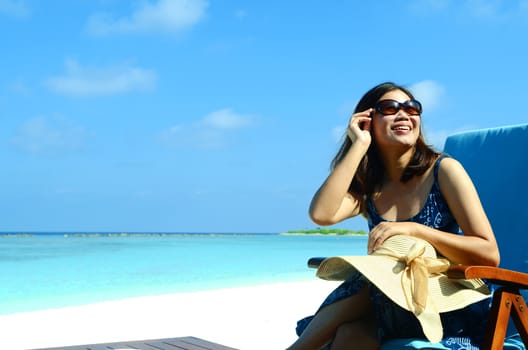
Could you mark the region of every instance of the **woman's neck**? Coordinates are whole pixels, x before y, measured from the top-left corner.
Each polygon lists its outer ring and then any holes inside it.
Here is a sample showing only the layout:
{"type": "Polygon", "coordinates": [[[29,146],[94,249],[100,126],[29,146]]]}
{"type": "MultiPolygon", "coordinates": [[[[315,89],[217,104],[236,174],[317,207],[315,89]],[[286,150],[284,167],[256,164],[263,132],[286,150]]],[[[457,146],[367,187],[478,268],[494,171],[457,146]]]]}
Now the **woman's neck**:
{"type": "Polygon", "coordinates": [[[383,153],[381,155],[385,167],[386,175],[386,181],[391,182],[400,182],[400,180],[404,171],[408,165],[414,153],[414,149],[415,148],[411,147],[402,152],[401,150],[390,150],[383,153]]]}

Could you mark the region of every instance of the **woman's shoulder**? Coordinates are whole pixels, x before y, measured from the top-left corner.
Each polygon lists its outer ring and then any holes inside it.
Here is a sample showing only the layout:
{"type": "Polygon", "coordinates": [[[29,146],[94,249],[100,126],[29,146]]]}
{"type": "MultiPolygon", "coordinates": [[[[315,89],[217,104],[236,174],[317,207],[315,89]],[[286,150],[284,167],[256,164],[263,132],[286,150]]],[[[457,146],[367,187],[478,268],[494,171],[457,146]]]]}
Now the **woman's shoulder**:
{"type": "Polygon", "coordinates": [[[453,158],[449,157],[443,157],[439,162],[438,169],[437,180],[441,188],[453,188],[453,186],[457,187],[461,185],[464,186],[471,182],[471,180],[468,174],[462,164],[457,160],[453,158]]]}
{"type": "Polygon", "coordinates": [[[465,171],[462,165],[459,161],[454,158],[447,156],[441,156],[437,161],[438,166],[437,164],[439,174],[441,175],[448,176],[450,175],[459,173],[460,171],[465,172],[465,171]]]}

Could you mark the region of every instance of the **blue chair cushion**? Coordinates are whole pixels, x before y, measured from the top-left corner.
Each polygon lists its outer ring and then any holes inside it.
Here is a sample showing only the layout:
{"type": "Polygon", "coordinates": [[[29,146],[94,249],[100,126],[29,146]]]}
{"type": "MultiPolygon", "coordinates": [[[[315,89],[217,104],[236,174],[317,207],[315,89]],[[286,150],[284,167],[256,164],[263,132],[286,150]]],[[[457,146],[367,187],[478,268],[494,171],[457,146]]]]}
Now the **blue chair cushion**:
{"type": "Polygon", "coordinates": [[[447,138],[444,151],[461,162],[474,182],[497,239],[501,253],[501,267],[519,271],[528,272],[528,253],[525,244],[527,231],[525,221],[528,216],[528,207],[525,203],[528,199],[528,185],[526,181],[528,174],[528,124],[519,125],[467,132],[453,135],[447,138]]]}
{"type": "MultiPolygon", "coordinates": [[[[477,350],[479,348],[467,343],[464,338],[446,338],[440,343],[431,343],[423,340],[415,339],[397,339],[387,342],[382,346],[382,350],[414,349],[423,349],[421,350],[429,349],[452,350],[477,350]]],[[[505,338],[504,350],[526,350],[518,333],[505,338]]]]}
{"type": "MultiPolygon", "coordinates": [[[[528,199],[528,184],[525,180],[528,174],[528,124],[479,130],[455,134],[447,138],[444,148],[444,152],[461,162],[473,180],[495,233],[501,253],[501,267],[519,271],[528,272],[528,255],[525,243],[527,230],[524,220],[528,217],[528,207],[525,203],[528,199]]],[[[424,340],[414,339],[394,339],[383,344],[382,350],[411,349],[441,349],[445,350],[454,349],[479,349],[473,345],[469,344],[465,338],[447,338],[434,345],[424,340]]],[[[508,335],[505,341],[504,350],[526,350],[512,322],[509,322],[508,335]]]]}

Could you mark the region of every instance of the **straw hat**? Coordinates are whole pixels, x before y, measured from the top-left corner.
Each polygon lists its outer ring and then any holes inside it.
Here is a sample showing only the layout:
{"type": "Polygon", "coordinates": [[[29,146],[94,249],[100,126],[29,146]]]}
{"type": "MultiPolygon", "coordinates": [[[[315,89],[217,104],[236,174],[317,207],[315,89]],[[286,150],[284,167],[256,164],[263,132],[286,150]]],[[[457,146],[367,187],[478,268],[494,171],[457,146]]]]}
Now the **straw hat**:
{"type": "Polygon", "coordinates": [[[467,280],[458,280],[450,279],[442,273],[447,270],[450,264],[448,260],[437,258],[436,252],[433,246],[424,240],[404,235],[396,235],[387,239],[378,250],[367,256],[344,256],[327,258],[322,262],[317,271],[317,277],[328,280],[344,280],[357,270],[374,284],[381,291],[399,306],[414,313],[422,327],[424,333],[428,340],[435,343],[442,339],[443,331],[439,313],[459,309],[489,297],[491,293],[481,279],[467,280]]]}

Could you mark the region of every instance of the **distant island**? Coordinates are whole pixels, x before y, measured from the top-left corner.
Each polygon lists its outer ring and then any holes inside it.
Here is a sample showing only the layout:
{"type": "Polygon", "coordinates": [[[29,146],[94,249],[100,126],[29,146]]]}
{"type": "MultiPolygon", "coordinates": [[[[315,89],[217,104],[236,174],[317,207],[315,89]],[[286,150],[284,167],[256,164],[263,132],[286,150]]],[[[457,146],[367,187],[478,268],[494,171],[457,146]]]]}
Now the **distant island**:
{"type": "Polygon", "coordinates": [[[336,229],[328,228],[319,228],[315,229],[309,229],[293,230],[281,233],[283,235],[367,235],[367,233],[363,230],[336,229]]]}

